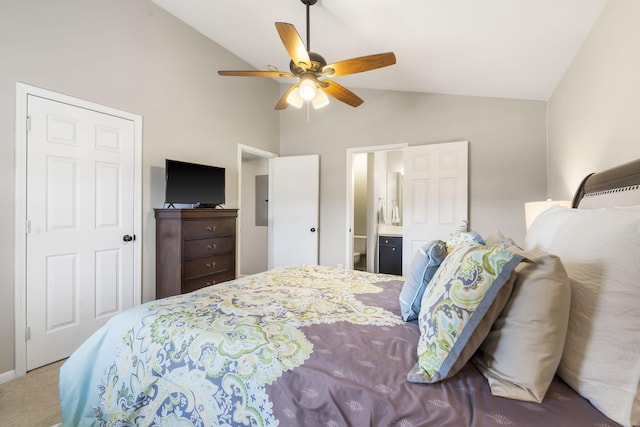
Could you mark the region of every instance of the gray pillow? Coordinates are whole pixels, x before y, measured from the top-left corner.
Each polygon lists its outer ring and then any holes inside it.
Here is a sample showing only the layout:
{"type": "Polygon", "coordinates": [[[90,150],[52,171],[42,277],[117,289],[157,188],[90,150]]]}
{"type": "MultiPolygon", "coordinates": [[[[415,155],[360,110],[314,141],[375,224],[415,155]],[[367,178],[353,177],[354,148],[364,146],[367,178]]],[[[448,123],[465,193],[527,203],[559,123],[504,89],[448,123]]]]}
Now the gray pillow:
{"type": "Polygon", "coordinates": [[[526,252],[518,251],[511,247],[509,249],[526,257],[530,262],[520,263],[516,269],[517,277],[509,300],[473,359],[476,365],[487,379],[493,395],[526,401],[541,402],[556,372],[563,352],[569,316],[571,293],[570,282],[560,258],[537,249],[526,252]]]}
{"type": "Polygon", "coordinates": [[[428,284],[447,254],[445,242],[440,240],[435,240],[428,243],[419,249],[414,256],[410,265],[410,270],[406,276],[399,298],[401,313],[403,320],[408,321],[417,319],[420,308],[423,295],[428,284]]]}

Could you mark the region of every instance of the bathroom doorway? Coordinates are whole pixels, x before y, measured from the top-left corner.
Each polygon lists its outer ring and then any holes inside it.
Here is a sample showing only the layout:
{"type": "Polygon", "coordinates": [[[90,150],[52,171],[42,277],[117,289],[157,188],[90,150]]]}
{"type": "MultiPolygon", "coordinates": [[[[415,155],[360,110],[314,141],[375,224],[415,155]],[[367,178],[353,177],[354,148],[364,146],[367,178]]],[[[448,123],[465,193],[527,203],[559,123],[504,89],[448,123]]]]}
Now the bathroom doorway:
{"type": "Polygon", "coordinates": [[[391,145],[353,148],[347,149],[347,221],[348,227],[346,239],[346,251],[345,268],[371,272],[378,272],[378,231],[381,226],[402,226],[402,153],[407,144],[395,144],[391,145]]]}

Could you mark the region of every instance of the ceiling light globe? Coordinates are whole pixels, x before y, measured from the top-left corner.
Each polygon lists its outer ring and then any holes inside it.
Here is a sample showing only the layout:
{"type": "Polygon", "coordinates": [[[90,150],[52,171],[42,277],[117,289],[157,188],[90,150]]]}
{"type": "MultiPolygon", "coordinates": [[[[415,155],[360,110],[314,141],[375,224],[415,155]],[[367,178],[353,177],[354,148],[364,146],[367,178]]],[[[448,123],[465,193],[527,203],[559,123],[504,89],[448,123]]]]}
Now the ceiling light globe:
{"type": "Polygon", "coordinates": [[[316,94],[312,101],[312,106],[313,104],[314,109],[319,109],[324,107],[328,105],[329,104],[329,100],[327,96],[323,91],[322,89],[318,89],[316,94]]]}
{"type": "Polygon", "coordinates": [[[316,93],[316,88],[315,84],[312,80],[306,79],[300,83],[299,88],[299,92],[301,97],[306,101],[310,101],[315,97],[316,93]]]}
{"type": "Polygon", "coordinates": [[[286,99],[286,102],[290,105],[296,108],[300,108],[304,105],[304,101],[300,95],[299,87],[295,87],[289,94],[286,99]]]}

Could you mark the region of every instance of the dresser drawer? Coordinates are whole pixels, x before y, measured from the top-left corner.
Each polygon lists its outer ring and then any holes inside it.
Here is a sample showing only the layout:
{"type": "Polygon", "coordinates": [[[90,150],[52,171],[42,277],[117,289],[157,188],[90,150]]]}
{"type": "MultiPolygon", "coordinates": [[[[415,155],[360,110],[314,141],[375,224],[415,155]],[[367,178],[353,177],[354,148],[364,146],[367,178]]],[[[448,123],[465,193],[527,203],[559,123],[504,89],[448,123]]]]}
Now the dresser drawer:
{"type": "Polygon", "coordinates": [[[213,285],[227,281],[235,279],[233,270],[225,270],[225,271],[218,273],[200,277],[184,281],[183,286],[182,293],[192,292],[192,291],[200,289],[204,287],[213,285]]]}
{"type": "Polygon", "coordinates": [[[199,258],[231,252],[234,250],[235,244],[233,237],[229,236],[223,237],[205,239],[189,240],[184,242],[184,251],[183,255],[184,259],[190,259],[199,258]]]}
{"type": "Polygon", "coordinates": [[[234,257],[232,253],[227,254],[212,256],[205,258],[190,260],[184,262],[184,279],[185,281],[196,277],[203,276],[234,268],[234,257]]]}
{"type": "Polygon", "coordinates": [[[234,235],[235,233],[235,218],[223,218],[221,219],[209,219],[187,220],[183,221],[183,238],[186,240],[208,238],[212,237],[234,235]]]}

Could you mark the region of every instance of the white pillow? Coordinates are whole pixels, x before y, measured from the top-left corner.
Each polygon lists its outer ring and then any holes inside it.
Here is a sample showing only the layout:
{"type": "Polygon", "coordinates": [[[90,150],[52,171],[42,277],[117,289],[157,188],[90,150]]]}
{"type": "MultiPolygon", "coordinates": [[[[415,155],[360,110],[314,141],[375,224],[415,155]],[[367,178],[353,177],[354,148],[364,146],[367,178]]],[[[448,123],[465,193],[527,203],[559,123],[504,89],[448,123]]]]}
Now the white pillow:
{"type": "Polygon", "coordinates": [[[568,221],[577,210],[558,205],[554,206],[541,213],[534,221],[530,227],[526,235],[524,244],[525,248],[531,248],[538,247],[546,251],[554,237],[557,233],[559,228],[567,221],[568,221]]]}
{"type": "Polygon", "coordinates": [[[525,248],[538,247],[560,257],[571,280],[571,308],[565,348],[557,374],[608,417],[625,426],[640,425],[640,206],[634,207],[581,210],[558,207],[542,213],[535,221],[525,239],[525,248]]]}

